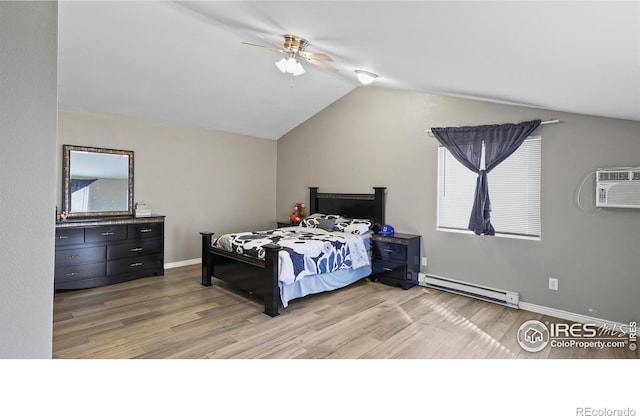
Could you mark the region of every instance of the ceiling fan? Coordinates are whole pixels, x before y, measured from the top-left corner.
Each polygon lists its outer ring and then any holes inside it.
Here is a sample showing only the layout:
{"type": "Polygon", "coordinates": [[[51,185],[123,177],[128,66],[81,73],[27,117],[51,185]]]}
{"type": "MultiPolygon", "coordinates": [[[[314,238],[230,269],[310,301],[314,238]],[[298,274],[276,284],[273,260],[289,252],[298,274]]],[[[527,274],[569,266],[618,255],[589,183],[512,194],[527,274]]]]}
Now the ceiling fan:
{"type": "Polygon", "coordinates": [[[241,43],[251,46],[254,46],[274,50],[286,56],[275,64],[281,72],[290,74],[297,76],[304,74],[305,71],[299,60],[303,60],[330,72],[336,73],[339,71],[322,61],[334,61],[327,54],[307,52],[305,49],[309,46],[309,42],[305,39],[295,35],[289,34],[283,35],[283,46],[274,47],[244,42],[241,43]]]}

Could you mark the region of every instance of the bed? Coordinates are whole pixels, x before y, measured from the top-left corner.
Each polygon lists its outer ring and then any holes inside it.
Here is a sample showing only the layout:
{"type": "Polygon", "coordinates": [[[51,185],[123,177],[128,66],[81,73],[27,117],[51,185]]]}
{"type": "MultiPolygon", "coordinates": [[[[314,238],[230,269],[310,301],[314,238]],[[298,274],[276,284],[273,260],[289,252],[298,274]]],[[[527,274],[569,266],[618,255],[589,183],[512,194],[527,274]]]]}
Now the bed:
{"type": "Polygon", "coordinates": [[[202,286],[212,286],[214,277],[234,287],[261,297],[264,304],[264,313],[272,317],[279,315],[280,306],[286,308],[290,300],[313,294],[344,287],[371,274],[370,235],[377,225],[385,223],[385,187],[375,187],[373,194],[319,193],[317,187],[310,187],[309,215],[300,225],[275,229],[226,234],[215,238],[213,232],[202,232],[202,286]]]}

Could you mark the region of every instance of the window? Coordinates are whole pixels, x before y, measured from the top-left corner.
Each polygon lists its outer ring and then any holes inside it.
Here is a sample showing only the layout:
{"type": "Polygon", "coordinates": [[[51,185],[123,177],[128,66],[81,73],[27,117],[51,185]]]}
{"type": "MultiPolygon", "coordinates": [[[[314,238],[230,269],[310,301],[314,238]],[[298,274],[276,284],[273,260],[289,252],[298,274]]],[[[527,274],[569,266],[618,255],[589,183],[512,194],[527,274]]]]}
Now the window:
{"type": "MultiPolygon", "coordinates": [[[[497,235],[538,239],[541,233],[540,212],[541,146],[541,136],[533,136],[526,139],[516,151],[491,171],[487,176],[491,205],[491,220],[497,235]]],[[[445,231],[465,231],[473,233],[467,229],[474,198],[477,174],[460,164],[444,147],[439,147],[438,160],[438,229],[445,231]]]]}
{"type": "Polygon", "coordinates": [[[73,211],[85,212],[89,211],[90,188],[89,186],[85,186],[81,188],[72,192],[71,195],[71,203],[70,207],[73,207],[73,211]]]}

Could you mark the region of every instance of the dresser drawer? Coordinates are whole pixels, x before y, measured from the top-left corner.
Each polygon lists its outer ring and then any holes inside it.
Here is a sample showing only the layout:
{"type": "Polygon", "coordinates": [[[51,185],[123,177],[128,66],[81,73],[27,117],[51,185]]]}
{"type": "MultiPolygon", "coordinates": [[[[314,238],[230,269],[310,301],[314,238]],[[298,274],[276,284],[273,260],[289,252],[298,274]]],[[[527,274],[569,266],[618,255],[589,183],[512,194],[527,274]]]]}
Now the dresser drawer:
{"type": "Polygon", "coordinates": [[[145,256],[127,259],[113,260],[107,262],[107,275],[114,275],[124,273],[128,273],[145,270],[154,269],[159,269],[163,268],[163,256],[159,254],[155,255],[145,256]]]}
{"type": "Polygon", "coordinates": [[[71,249],[57,250],[55,254],[55,262],[56,268],[65,267],[80,264],[100,262],[104,262],[105,258],[106,249],[103,245],[102,247],[77,248],[71,249]]]}
{"type": "Polygon", "coordinates": [[[163,239],[140,239],[137,241],[132,241],[125,244],[112,245],[107,248],[107,259],[109,260],[129,258],[155,254],[161,254],[163,250],[163,239]]]}
{"type": "Polygon", "coordinates": [[[113,226],[105,226],[86,228],[85,231],[85,242],[89,243],[92,242],[105,242],[118,240],[122,240],[127,238],[127,225],[115,225],[113,226]]]}
{"type": "Polygon", "coordinates": [[[373,255],[380,258],[385,259],[392,259],[400,261],[406,261],[407,257],[407,248],[405,245],[383,242],[376,241],[373,245],[373,255]]]}
{"type": "Polygon", "coordinates": [[[56,246],[68,245],[75,244],[80,244],[84,243],[84,229],[70,228],[56,228],[56,246]]]}
{"type": "Polygon", "coordinates": [[[55,283],[66,282],[77,280],[80,280],[104,276],[105,272],[105,261],[100,263],[96,263],[80,264],[69,267],[56,268],[54,278],[55,283]]]}
{"type": "Polygon", "coordinates": [[[140,238],[155,237],[163,237],[163,223],[143,223],[141,224],[134,224],[128,225],[127,232],[127,237],[130,239],[140,238]]]}

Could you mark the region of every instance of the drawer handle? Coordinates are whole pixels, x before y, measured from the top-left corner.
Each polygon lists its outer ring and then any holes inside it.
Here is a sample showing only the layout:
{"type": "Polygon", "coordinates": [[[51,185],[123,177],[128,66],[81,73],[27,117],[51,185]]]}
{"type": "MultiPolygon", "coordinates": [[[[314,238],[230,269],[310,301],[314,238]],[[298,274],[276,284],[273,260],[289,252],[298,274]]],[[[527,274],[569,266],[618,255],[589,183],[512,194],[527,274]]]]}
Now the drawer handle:
{"type": "Polygon", "coordinates": [[[70,273],[66,273],[65,276],[74,276],[79,274],[79,272],[68,272],[70,273]]]}
{"type": "Polygon", "coordinates": [[[385,248],[384,251],[389,253],[393,253],[394,251],[394,250],[387,248],[385,248]]]}
{"type": "Polygon", "coordinates": [[[138,267],[143,265],[143,263],[141,262],[137,262],[135,263],[131,263],[130,266],[133,267],[138,267]]]}
{"type": "Polygon", "coordinates": [[[142,233],[146,233],[151,232],[154,230],[152,229],[141,229],[140,232],[142,233]]]}
{"type": "Polygon", "coordinates": [[[108,236],[113,235],[116,233],[112,232],[103,232],[99,234],[102,236],[108,236]]]}
{"type": "Polygon", "coordinates": [[[393,271],[393,269],[387,267],[383,267],[383,270],[389,272],[393,271]]]}
{"type": "Polygon", "coordinates": [[[141,247],[135,247],[137,248],[133,248],[129,251],[134,252],[138,252],[143,250],[143,248],[141,247]]]}
{"type": "Polygon", "coordinates": [[[81,256],[79,255],[71,255],[64,257],[67,259],[71,259],[78,258],[81,256]]]}
{"type": "Polygon", "coordinates": [[[68,235],[61,235],[57,236],[57,239],[67,239],[68,237],[68,235]]]}

